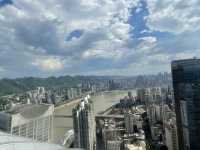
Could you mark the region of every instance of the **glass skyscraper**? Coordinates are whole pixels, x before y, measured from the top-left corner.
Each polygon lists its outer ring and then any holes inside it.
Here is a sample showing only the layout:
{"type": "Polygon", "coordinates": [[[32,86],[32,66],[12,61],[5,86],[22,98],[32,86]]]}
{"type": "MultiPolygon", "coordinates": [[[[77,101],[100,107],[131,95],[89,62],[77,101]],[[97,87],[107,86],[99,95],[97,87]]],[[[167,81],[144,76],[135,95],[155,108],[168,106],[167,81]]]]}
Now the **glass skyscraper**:
{"type": "Polygon", "coordinates": [[[96,132],[94,114],[92,101],[87,96],[84,101],[83,99],[80,104],[76,106],[73,110],[73,122],[75,138],[75,147],[78,148],[82,148],[85,150],[95,150],[96,146],[96,132]]]}
{"type": "Polygon", "coordinates": [[[172,64],[172,70],[173,82],[175,101],[175,109],[176,113],[177,127],[179,146],[179,150],[200,150],[200,59],[186,59],[188,60],[183,60],[173,61],[172,64]]]}

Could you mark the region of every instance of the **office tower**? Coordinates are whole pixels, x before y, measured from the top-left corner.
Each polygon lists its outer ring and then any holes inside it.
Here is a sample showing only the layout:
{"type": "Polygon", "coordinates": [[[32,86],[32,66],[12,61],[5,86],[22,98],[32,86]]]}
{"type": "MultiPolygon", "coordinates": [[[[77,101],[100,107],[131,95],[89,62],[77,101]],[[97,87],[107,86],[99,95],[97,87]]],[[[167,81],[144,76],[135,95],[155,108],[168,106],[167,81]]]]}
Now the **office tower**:
{"type": "Polygon", "coordinates": [[[173,116],[172,118],[168,120],[169,121],[165,123],[165,129],[164,127],[165,133],[165,143],[168,148],[168,150],[178,150],[178,146],[177,133],[176,120],[173,116]]]}
{"type": "Polygon", "coordinates": [[[173,88],[174,87],[175,106],[177,125],[177,129],[179,145],[179,150],[200,150],[200,96],[200,60],[198,59],[189,59],[187,60],[183,60],[173,61],[172,64],[173,88]]]}
{"type": "Polygon", "coordinates": [[[165,104],[164,106],[163,104],[163,128],[165,132],[164,131],[165,135],[164,138],[165,144],[168,148],[168,150],[178,150],[178,141],[177,132],[176,117],[175,113],[172,109],[171,110],[169,106],[165,104]]]}
{"type": "Polygon", "coordinates": [[[130,134],[133,134],[134,132],[134,122],[135,122],[134,118],[134,114],[130,113],[128,113],[128,112],[124,114],[125,126],[126,132],[130,134]]]}
{"type": "Polygon", "coordinates": [[[106,149],[104,150],[121,150],[122,143],[123,142],[119,140],[113,141],[108,140],[106,145],[107,145],[106,149]]]}
{"type": "Polygon", "coordinates": [[[83,100],[82,100],[80,104],[76,106],[73,110],[73,122],[75,138],[75,147],[80,148],[82,148],[86,150],[93,150],[95,149],[96,137],[96,133],[94,116],[93,111],[93,105],[89,98],[89,96],[88,96],[83,100]]]}
{"type": "Polygon", "coordinates": [[[135,114],[130,113],[128,112],[124,114],[125,129],[126,129],[127,134],[133,134],[137,132],[141,129],[142,129],[142,118],[140,112],[138,111],[139,112],[135,112],[135,114]]]}
{"type": "Polygon", "coordinates": [[[27,104],[25,105],[17,106],[7,111],[3,112],[0,113],[0,128],[1,130],[11,134],[12,135],[20,136],[32,139],[37,141],[44,142],[49,142],[52,140],[53,136],[53,119],[54,105],[40,104],[27,104]]]}
{"type": "Polygon", "coordinates": [[[143,141],[139,140],[139,141],[136,142],[138,143],[129,144],[125,144],[125,146],[124,150],[147,150],[145,141],[143,141]]]}
{"type": "Polygon", "coordinates": [[[137,91],[137,100],[138,100],[143,103],[145,103],[145,100],[146,96],[145,98],[146,89],[142,88],[144,89],[137,89],[136,93],[137,91]]]}

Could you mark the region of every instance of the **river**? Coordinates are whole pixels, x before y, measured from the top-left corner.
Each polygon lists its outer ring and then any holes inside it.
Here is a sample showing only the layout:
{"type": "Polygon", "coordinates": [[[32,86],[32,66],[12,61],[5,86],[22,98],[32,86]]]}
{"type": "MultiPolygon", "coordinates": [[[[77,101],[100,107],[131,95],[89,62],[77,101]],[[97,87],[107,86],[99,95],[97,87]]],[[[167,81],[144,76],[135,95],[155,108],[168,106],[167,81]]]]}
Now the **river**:
{"type": "MultiPolygon", "coordinates": [[[[92,102],[93,100],[94,106],[94,112],[95,114],[108,108],[119,101],[122,98],[126,96],[127,96],[128,91],[114,91],[110,92],[103,92],[91,97],[92,102]]],[[[65,133],[69,130],[73,128],[73,125],[72,118],[54,118],[54,143],[59,143],[59,142],[63,137],[65,133]]],[[[72,105],[55,109],[55,115],[71,115],[72,113],[72,108],[77,104],[72,104],[72,105]]],[[[132,90],[132,95],[135,96],[135,94],[136,94],[134,90],[132,90]]]]}

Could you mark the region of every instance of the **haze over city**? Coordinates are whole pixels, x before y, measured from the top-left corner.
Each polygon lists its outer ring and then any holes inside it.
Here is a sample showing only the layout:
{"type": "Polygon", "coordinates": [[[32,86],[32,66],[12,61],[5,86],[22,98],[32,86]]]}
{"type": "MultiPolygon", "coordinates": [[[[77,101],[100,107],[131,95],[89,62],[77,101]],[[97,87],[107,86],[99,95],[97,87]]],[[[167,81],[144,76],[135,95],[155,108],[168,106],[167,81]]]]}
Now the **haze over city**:
{"type": "Polygon", "coordinates": [[[200,41],[200,0],[0,0],[0,150],[107,150],[200,150],[200,41]]]}
{"type": "Polygon", "coordinates": [[[199,18],[200,4],[198,0],[187,1],[185,0],[164,0],[160,1],[156,0],[81,0],[40,0],[33,1],[27,0],[0,0],[0,77],[14,78],[19,77],[30,76],[45,77],[49,76],[72,75],[127,75],[150,74],[155,74],[159,72],[170,72],[170,66],[171,60],[187,58],[191,58],[200,54],[200,45],[198,41],[200,32],[199,26],[200,20],[199,18]]]}

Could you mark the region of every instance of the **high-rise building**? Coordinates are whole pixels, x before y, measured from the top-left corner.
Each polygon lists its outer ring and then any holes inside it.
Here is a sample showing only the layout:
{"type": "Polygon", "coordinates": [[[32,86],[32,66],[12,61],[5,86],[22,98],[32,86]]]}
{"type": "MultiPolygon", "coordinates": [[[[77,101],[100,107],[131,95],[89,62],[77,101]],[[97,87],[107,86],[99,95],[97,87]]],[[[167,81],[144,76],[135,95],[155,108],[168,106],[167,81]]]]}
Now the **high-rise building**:
{"type": "Polygon", "coordinates": [[[113,141],[108,140],[107,142],[107,146],[105,150],[121,150],[122,143],[123,142],[119,140],[113,141]]]}
{"type": "Polygon", "coordinates": [[[146,145],[144,141],[137,141],[137,143],[131,144],[125,144],[125,148],[123,149],[128,150],[146,150],[146,145]]]}
{"type": "Polygon", "coordinates": [[[140,113],[138,112],[140,111],[134,113],[134,114],[129,112],[125,113],[124,116],[125,127],[127,134],[132,134],[136,132],[138,132],[139,129],[142,129],[142,118],[140,113]]]}
{"type": "Polygon", "coordinates": [[[65,147],[60,145],[47,143],[43,142],[38,142],[34,140],[32,140],[28,138],[21,137],[14,135],[13,135],[0,131],[1,138],[0,139],[0,150],[84,150],[82,149],[67,148],[65,147]]]}
{"type": "Polygon", "coordinates": [[[175,118],[172,118],[167,121],[169,122],[166,122],[164,130],[165,130],[165,143],[168,148],[168,150],[178,150],[178,146],[177,133],[176,121],[175,118]]]}
{"type": "Polygon", "coordinates": [[[126,112],[128,113],[125,113],[124,117],[125,123],[126,132],[130,134],[134,133],[134,122],[135,124],[134,114],[130,113],[126,112]]]}
{"type": "Polygon", "coordinates": [[[164,140],[165,144],[168,148],[168,150],[178,150],[178,141],[177,132],[176,117],[175,113],[172,109],[171,110],[169,106],[165,104],[164,106],[163,104],[163,128],[165,132],[163,133],[165,133],[164,140]]]}
{"type": "Polygon", "coordinates": [[[199,150],[200,148],[200,128],[199,130],[200,124],[200,60],[198,59],[190,59],[186,60],[183,60],[173,61],[172,64],[173,88],[174,87],[175,106],[177,125],[177,129],[179,145],[179,150],[199,150]]]}
{"type": "Polygon", "coordinates": [[[9,110],[0,113],[0,128],[1,130],[11,134],[12,135],[20,136],[28,138],[34,140],[42,142],[51,142],[51,141],[53,137],[53,119],[54,105],[46,104],[26,104],[28,105],[24,105],[16,106],[9,110]]]}
{"type": "Polygon", "coordinates": [[[137,100],[139,100],[141,102],[145,103],[145,100],[146,96],[145,98],[146,89],[142,88],[143,89],[137,89],[136,93],[137,91],[137,100]]]}
{"type": "Polygon", "coordinates": [[[82,148],[86,150],[95,150],[96,144],[96,136],[95,121],[94,116],[93,105],[89,98],[89,96],[88,96],[83,100],[82,100],[80,104],[76,106],[73,110],[73,122],[75,138],[75,147],[80,148],[82,148]]]}

